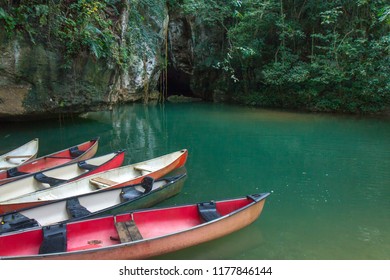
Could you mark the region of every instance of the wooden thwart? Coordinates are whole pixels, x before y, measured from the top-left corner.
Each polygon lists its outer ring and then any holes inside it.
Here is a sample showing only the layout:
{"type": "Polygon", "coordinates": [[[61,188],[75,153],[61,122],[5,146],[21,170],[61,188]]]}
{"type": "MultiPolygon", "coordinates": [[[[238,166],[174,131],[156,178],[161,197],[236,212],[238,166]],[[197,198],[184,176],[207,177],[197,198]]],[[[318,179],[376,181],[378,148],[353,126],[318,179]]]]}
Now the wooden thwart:
{"type": "Polygon", "coordinates": [[[14,155],[16,156],[9,155],[11,156],[7,156],[6,155],[5,160],[7,160],[15,158],[28,158],[32,156],[33,155],[14,155]]]}
{"type": "Polygon", "coordinates": [[[131,221],[121,222],[116,222],[115,224],[121,243],[124,243],[143,239],[143,238],[138,229],[134,221],[132,219],[131,221]]]}
{"type": "Polygon", "coordinates": [[[119,183],[108,179],[97,177],[95,178],[90,179],[90,183],[94,184],[95,185],[100,188],[104,188],[110,186],[112,186],[117,184],[119,183]]]}
{"type": "Polygon", "coordinates": [[[153,172],[152,167],[148,165],[137,165],[139,166],[134,166],[134,169],[140,171],[153,172]]]}
{"type": "Polygon", "coordinates": [[[50,200],[55,200],[59,198],[53,194],[49,193],[49,194],[38,197],[38,200],[42,201],[43,199],[43,201],[50,200]]]}

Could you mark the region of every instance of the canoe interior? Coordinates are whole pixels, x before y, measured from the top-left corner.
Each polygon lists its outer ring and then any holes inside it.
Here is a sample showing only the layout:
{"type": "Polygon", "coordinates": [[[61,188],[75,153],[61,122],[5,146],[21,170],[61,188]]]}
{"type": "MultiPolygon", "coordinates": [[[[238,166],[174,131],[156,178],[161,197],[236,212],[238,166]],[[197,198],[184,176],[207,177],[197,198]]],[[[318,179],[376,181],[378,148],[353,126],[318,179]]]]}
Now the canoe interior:
{"type": "MultiPolygon", "coordinates": [[[[66,207],[66,200],[48,204],[20,211],[21,214],[31,219],[35,219],[41,226],[49,225],[50,224],[67,220],[73,218],[70,217],[66,207]]],[[[113,207],[120,204],[125,202],[121,198],[122,189],[113,189],[113,190],[98,192],[88,195],[78,197],[78,200],[81,206],[85,207],[91,213],[99,211],[113,207]]],[[[151,192],[154,192],[159,189],[163,187],[168,181],[162,180],[155,183],[151,192]]],[[[145,190],[140,186],[136,186],[135,189],[142,193],[145,190]]]]}
{"type": "Polygon", "coordinates": [[[38,138],[35,139],[17,148],[2,155],[0,155],[0,171],[10,168],[18,166],[30,160],[35,158],[38,152],[39,141],[38,138]]]}
{"type": "MultiPolygon", "coordinates": [[[[63,180],[59,185],[71,181],[100,172],[110,169],[119,167],[123,163],[124,157],[124,152],[117,153],[113,153],[106,155],[86,160],[85,163],[96,166],[96,169],[90,171],[79,167],[77,163],[73,163],[47,170],[40,172],[42,174],[48,177],[63,180]]],[[[0,186],[0,201],[9,200],[30,193],[50,188],[50,184],[43,183],[35,179],[33,173],[23,178],[9,182],[6,184],[0,186]]]]}
{"type": "MultiPolygon", "coordinates": [[[[81,156],[75,156],[71,154],[70,149],[66,149],[58,152],[58,153],[48,155],[40,158],[36,160],[30,165],[22,165],[17,168],[21,172],[33,173],[56,166],[62,165],[75,160],[81,156]]],[[[87,152],[93,146],[98,142],[92,139],[91,141],[83,143],[77,146],[77,150],[87,152]]]]}
{"type": "MultiPolygon", "coordinates": [[[[120,244],[118,232],[115,226],[115,222],[121,222],[133,220],[137,226],[139,231],[144,239],[156,238],[181,231],[187,230],[204,222],[198,212],[197,204],[160,209],[150,209],[138,211],[130,213],[70,223],[66,225],[67,235],[67,252],[90,249],[95,249],[120,244]]],[[[37,229],[11,234],[7,234],[0,236],[0,256],[16,256],[37,255],[43,239],[42,229],[37,229]],[[25,240],[29,241],[27,244],[25,240]]],[[[250,204],[254,200],[247,198],[240,198],[226,201],[216,202],[216,207],[219,213],[223,216],[231,213],[250,204]]]]}
{"type": "Polygon", "coordinates": [[[67,180],[70,178],[81,178],[79,176],[96,174],[96,173],[112,169],[121,166],[124,160],[124,155],[125,155],[124,151],[117,151],[119,152],[112,153],[97,157],[92,158],[85,160],[86,165],[87,164],[96,166],[96,169],[90,170],[81,168],[76,164],[72,164],[66,165],[62,168],[56,168],[42,172],[47,176],[67,180]]]}
{"type": "Polygon", "coordinates": [[[97,151],[98,147],[98,139],[94,139],[89,141],[67,149],[47,155],[31,160],[20,165],[14,168],[7,170],[0,171],[0,184],[4,184],[14,180],[22,178],[30,174],[58,166],[68,163],[87,159],[93,157],[97,151]],[[72,153],[69,151],[72,149],[76,150],[76,152],[72,153]],[[78,151],[83,151],[83,154],[75,153],[78,151]]]}

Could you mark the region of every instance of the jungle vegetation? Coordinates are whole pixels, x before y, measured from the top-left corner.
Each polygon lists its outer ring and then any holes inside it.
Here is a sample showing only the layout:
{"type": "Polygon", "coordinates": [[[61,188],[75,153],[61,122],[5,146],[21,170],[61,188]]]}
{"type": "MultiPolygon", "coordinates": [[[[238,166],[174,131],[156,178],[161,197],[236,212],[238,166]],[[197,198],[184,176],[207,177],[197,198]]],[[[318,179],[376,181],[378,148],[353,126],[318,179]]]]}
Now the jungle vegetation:
{"type": "Polygon", "coordinates": [[[377,112],[390,107],[390,7],[387,1],[377,0],[335,0],[329,1],[305,0],[181,0],[184,10],[189,14],[195,14],[207,24],[218,25],[226,31],[226,39],[222,52],[216,53],[213,66],[224,70],[226,79],[218,85],[235,94],[233,98],[239,102],[264,106],[306,109],[318,111],[377,112]]]}
{"type": "MultiPolygon", "coordinates": [[[[384,0],[234,0],[166,0],[170,9],[178,9],[190,17],[196,16],[198,21],[212,28],[221,28],[225,35],[220,40],[220,45],[207,59],[197,62],[197,68],[212,68],[220,72],[219,79],[212,87],[229,93],[235,102],[267,107],[290,108],[318,111],[365,113],[381,112],[390,109],[390,5],[384,0]]],[[[0,25],[11,37],[21,33],[33,42],[40,39],[59,42],[65,59],[69,61],[79,52],[87,51],[98,59],[106,59],[124,68],[129,61],[138,37],[143,35],[137,26],[143,19],[140,7],[151,13],[159,13],[152,0],[7,0],[0,1],[0,25]],[[128,35],[118,40],[116,24],[125,6],[130,14],[128,35]]],[[[210,47],[205,43],[196,47],[201,51],[210,47]]]]}

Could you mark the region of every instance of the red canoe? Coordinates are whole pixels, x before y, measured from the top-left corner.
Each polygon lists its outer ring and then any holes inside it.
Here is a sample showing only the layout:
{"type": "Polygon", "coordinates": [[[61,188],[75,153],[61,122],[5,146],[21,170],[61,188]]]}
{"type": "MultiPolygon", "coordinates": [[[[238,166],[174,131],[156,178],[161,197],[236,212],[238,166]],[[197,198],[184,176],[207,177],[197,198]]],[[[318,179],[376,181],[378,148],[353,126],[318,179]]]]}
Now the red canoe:
{"type": "Polygon", "coordinates": [[[0,171],[0,185],[23,177],[27,175],[58,166],[68,163],[84,160],[88,159],[94,156],[97,151],[98,147],[98,138],[81,144],[47,155],[38,158],[27,162],[17,167],[2,171],[0,171]]]}
{"type": "Polygon", "coordinates": [[[102,259],[106,260],[123,259],[144,259],[171,252],[219,238],[247,226],[256,220],[261,213],[268,193],[264,193],[233,199],[156,209],[147,209],[111,216],[40,228],[0,235],[0,259],[78,259],[91,260],[102,259]]]}
{"type": "Polygon", "coordinates": [[[30,174],[28,176],[0,185],[0,202],[22,196],[31,193],[48,189],[73,181],[98,173],[122,166],[124,159],[124,151],[118,151],[109,154],[73,163],[71,163],[36,173],[30,174]]]}

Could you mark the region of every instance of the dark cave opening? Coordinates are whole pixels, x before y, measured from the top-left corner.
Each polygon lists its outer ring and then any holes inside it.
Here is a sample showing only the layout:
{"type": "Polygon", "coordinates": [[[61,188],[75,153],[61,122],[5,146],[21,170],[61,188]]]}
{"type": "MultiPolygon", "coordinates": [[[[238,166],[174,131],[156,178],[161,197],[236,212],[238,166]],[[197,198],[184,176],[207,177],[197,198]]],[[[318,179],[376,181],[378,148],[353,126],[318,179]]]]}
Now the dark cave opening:
{"type": "Polygon", "coordinates": [[[193,96],[193,93],[190,86],[190,75],[182,71],[178,70],[177,70],[173,67],[169,67],[167,73],[167,88],[168,96],[173,95],[193,96]]]}
{"type": "Polygon", "coordinates": [[[193,91],[191,89],[190,83],[191,77],[190,75],[182,71],[178,70],[173,67],[168,67],[165,79],[164,86],[166,89],[167,97],[171,96],[176,95],[180,96],[181,95],[189,97],[194,97],[193,91]]]}

